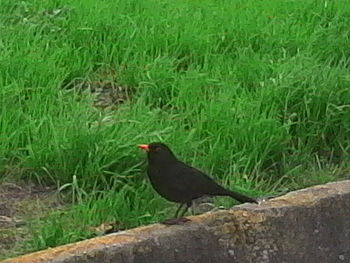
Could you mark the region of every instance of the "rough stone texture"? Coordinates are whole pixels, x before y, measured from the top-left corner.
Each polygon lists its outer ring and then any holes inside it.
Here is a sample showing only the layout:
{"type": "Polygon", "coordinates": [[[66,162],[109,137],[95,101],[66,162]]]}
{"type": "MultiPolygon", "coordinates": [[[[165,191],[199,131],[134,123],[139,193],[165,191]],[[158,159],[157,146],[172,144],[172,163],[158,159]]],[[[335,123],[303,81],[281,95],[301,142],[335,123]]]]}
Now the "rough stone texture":
{"type": "Polygon", "coordinates": [[[117,262],[124,263],[178,263],[182,262],[195,263],[199,262],[242,263],[325,263],[350,262],[350,180],[313,187],[290,193],[258,205],[248,204],[237,206],[230,210],[204,214],[192,217],[190,222],[183,225],[165,226],[158,224],[143,227],[42,251],[4,261],[1,263],[88,263],[92,262],[107,263],[117,262]]]}

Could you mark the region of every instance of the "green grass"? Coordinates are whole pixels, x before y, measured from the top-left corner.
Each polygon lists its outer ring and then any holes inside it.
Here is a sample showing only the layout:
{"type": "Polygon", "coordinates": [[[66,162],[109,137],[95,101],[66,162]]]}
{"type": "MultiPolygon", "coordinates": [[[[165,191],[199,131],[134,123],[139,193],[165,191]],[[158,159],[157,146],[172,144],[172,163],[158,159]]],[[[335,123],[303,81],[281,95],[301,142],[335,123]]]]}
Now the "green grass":
{"type": "MultiPolygon", "coordinates": [[[[145,156],[135,146],[140,143],[159,141],[167,142],[181,159],[211,174],[225,185],[258,196],[344,178],[349,169],[350,126],[350,7],[347,0],[329,1],[308,0],[304,1],[209,0],[203,1],[134,0],[126,1],[61,0],[53,1],[15,1],[3,0],[0,5],[0,112],[0,175],[25,178],[45,183],[56,184],[70,193],[74,204],[68,211],[54,213],[42,222],[33,222],[34,239],[28,246],[28,250],[35,250],[75,241],[91,236],[88,227],[113,219],[121,222],[124,227],[132,227],[164,219],[173,213],[174,207],[156,195],[150,187],[145,177],[145,156]],[[134,90],[132,100],[122,105],[116,111],[99,111],[92,106],[92,97],[87,93],[64,88],[75,79],[101,80],[112,77],[120,85],[134,90]]],[[[219,203],[227,207],[233,204],[231,200],[219,199],[219,203]]]]}

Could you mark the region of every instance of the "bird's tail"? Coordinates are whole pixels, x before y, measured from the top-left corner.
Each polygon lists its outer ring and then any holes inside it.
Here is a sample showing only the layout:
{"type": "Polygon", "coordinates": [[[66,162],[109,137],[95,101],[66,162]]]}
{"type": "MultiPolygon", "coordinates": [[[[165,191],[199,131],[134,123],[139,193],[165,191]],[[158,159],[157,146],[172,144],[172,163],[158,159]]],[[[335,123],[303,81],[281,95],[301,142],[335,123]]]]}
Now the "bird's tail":
{"type": "Polygon", "coordinates": [[[242,203],[250,202],[251,203],[257,203],[259,202],[255,199],[244,195],[236,192],[230,191],[230,192],[229,196],[233,198],[242,203]]]}
{"type": "Polygon", "coordinates": [[[225,189],[224,189],[225,191],[219,195],[221,195],[230,196],[231,197],[242,203],[247,203],[245,202],[253,203],[257,203],[259,202],[255,199],[239,193],[225,189]]]}

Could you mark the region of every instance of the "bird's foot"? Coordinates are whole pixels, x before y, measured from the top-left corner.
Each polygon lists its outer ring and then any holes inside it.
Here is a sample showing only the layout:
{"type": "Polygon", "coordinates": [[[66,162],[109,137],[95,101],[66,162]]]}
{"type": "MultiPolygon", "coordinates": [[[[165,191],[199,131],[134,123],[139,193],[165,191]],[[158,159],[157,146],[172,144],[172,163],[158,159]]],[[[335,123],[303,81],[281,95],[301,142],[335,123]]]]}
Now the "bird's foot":
{"type": "Polygon", "coordinates": [[[173,218],[162,221],[161,224],[168,225],[180,225],[185,223],[191,221],[191,220],[185,217],[182,217],[178,218],[173,218]]]}

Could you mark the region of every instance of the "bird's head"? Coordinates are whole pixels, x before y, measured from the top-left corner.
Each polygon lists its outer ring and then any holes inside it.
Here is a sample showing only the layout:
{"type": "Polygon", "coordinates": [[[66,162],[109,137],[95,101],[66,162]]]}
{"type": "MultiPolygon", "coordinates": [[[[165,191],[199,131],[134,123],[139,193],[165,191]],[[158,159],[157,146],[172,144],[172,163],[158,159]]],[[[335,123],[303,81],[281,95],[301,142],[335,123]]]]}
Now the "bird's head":
{"type": "Polygon", "coordinates": [[[163,143],[157,142],[153,142],[155,143],[137,145],[139,148],[147,152],[147,154],[149,161],[154,162],[162,162],[169,161],[175,159],[176,159],[173,153],[169,147],[163,143]]]}

